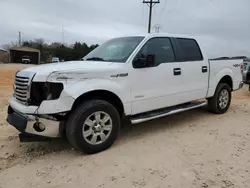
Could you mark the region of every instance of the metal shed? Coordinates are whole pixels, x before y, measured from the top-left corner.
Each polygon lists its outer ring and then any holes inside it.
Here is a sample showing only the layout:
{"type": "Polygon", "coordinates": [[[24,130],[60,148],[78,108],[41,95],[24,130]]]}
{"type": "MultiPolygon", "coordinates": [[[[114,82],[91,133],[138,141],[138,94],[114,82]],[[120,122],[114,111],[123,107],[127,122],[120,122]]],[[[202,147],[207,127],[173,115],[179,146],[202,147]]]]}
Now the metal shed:
{"type": "Polygon", "coordinates": [[[22,46],[20,47],[11,48],[10,51],[10,61],[13,63],[22,63],[22,59],[25,57],[29,57],[30,61],[29,63],[32,64],[39,64],[40,62],[40,51],[36,49],[24,46],[22,46]]]}
{"type": "Polygon", "coordinates": [[[6,50],[0,49],[0,62],[4,63],[8,63],[9,61],[9,54],[6,50]]]}

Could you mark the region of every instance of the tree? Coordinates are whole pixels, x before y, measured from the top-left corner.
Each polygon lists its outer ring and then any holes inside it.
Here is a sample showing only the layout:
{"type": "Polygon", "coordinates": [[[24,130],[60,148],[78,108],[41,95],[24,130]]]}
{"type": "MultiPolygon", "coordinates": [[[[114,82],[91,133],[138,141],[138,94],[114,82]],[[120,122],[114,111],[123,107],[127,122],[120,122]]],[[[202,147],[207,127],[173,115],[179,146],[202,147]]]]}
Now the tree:
{"type": "Polygon", "coordinates": [[[3,49],[7,51],[9,51],[11,48],[18,47],[18,46],[17,42],[13,42],[13,40],[10,44],[6,44],[2,45],[3,49]]]}
{"type": "MultiPolygon", "coordinates": [[[[64,59],[65,61],[74,60],[79,60],[81,59],[91,51],[97,47],[99,46],[97,45],[92,45],[88,46],[86,43],[82,43],[78,41],[73,44],[68,45],[56,42],[50,43],[52,44],[47,44],[44,39],[40,38],[35,38],[37,39],[27,41],[23,41],[22,46],[25,46],[37,49],[40,51],[41,55],[41,61],[46,62],[53,57],[59,57],[60,60],[64,59]]],[[[11,48],[18,46],[17,43],[12,42],[12,43],[4,45],[4,49],[8,50],[11,48]]]]}
{"type": "Polygon", "coordinates": [[[22,46],[31,47],[32,47],[32,41],[23,41],[22,46]]]}
{"type": "Polygon", "coordinates": [[[36,38],[34,41],[35,44],[39,46],[44,46],[45,42],[44,39],[40,38],[36,38]]]}

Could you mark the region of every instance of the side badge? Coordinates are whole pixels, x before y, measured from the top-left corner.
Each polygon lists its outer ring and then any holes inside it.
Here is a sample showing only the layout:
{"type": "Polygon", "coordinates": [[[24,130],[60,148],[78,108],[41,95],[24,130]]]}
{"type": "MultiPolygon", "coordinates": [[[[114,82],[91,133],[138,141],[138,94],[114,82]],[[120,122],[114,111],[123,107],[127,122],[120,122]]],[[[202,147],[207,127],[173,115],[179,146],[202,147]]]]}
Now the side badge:
{"type": "Polygon", "coordinates": [[[115,75],[111,75],[111,77],[124,77],[128,76],[128,73],[122,73],[115,75]]]}
{"type": "Polygon", "coordinates": [[[235,64],[232,66],[237,67],[241,66],[239,65],[241,64],[235,64]]]}

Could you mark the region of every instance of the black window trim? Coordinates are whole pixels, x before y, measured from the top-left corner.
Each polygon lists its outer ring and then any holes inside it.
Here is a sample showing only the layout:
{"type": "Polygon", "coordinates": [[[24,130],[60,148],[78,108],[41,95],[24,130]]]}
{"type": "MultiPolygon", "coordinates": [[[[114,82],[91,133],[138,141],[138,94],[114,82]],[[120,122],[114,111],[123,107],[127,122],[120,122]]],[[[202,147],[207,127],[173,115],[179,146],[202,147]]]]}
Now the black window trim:
{"type": "Polygon", "coordinates": [[[172,39],[174,39],[175,47],[177,48],[176,50],[178,51],[176,52],[180,54],[176,56],[178,57],[182,56],[182,50],[181,50],[179,45],[178,44],[177,39],[193,40],[197,44],[199,51],[201,55],[201,59],[199,60],[191,60],[187,61],[181,60],[179,58],[178,62],[191,62],[200,61],[204,61],[204,59],[203,54],[199,45],[196,39],[192,38],[190,38],[176,37],[172,39]]]}
{"type": "MultiPolygon", "coordinates": [[[[173,43],[173,37],[168,37],[160,36],[158,37],[153,37],[147,40],[139,50],[134,57],[132,61],[133,68],[134,68],[134,64],[133,63],[138,54],[140,53],[141,49],[145,48],[144,47],[150,40],[158,38],[169,39],[170,43],[171,46],[173,51],[174,57],[174,61],[169,62],[159,63],[158,65],[152,67],[156,67],[157,67],[161,64],[171,63],[175,63],[177,62],[176,59],[176,54],[175,49],[173,43]]],[[[149,67],[149,68],[153,68],[151,67],[149,67]]]]}

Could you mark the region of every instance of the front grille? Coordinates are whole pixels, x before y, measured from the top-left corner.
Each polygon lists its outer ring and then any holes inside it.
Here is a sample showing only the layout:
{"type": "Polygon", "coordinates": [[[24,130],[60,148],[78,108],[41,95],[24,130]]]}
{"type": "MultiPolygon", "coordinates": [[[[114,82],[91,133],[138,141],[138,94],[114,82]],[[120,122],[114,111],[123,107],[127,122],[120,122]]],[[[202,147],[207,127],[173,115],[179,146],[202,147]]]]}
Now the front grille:
{"type": "Polygon", "coordinates": [[[28,101],[29,95],[28,91],[29,83],[29,77],[25,77],[17,76],[15,78],[15,88],[14,95],[16,99],[22,103],[27,103],[28,101]]]}
{"type": "Polygon", "coordinates": [[[30,96],[30,88],[31,82],[35,74],[31,72],[21,71],[20,71],[16,73],[14,85],[14,96],[16,99],[18,101],[23,104],[28,105],[29,100],[30,96]]]}

